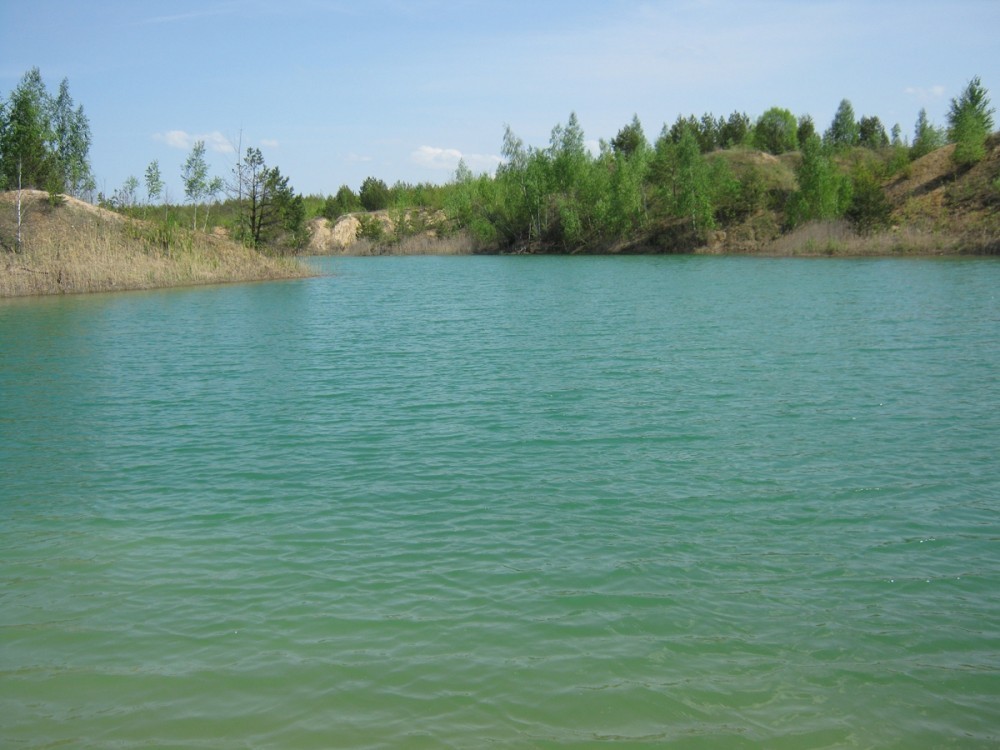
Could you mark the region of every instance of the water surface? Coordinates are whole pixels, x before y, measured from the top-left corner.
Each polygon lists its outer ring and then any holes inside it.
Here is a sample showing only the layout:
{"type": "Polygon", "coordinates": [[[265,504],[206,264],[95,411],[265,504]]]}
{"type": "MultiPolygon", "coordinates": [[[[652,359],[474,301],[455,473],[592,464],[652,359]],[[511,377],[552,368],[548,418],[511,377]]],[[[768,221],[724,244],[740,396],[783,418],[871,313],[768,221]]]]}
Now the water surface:
{"type": "Polygon", "coordinates": [[[991,747],[1000,741],[1000,474],[996,455],[1000,428],[1000,264],[987,260],[791,260],[684,257],[604,258],[324,258],[327,277],[264,284],[0,302],[0,745],[7,747],[361,748],[752,747],[991,747]]]}

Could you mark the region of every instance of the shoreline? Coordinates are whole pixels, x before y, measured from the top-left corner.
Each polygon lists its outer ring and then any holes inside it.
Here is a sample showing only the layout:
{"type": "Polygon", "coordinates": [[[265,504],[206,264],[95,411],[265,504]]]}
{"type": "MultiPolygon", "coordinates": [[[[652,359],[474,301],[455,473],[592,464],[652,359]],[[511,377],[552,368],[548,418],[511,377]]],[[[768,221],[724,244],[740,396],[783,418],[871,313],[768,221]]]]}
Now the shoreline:
{"type": "Polygon", "coordinates": [[[129,218],[63,195],[53,200],[43,191],[22,191],[20,198],[21,227],[14,225],[16,193],[0,194],[0,298],[145,290],[313,277],[317,273],[295,256],[270,257],[217,235],[175,227],[166,232],[152,223],[129,218]]]}

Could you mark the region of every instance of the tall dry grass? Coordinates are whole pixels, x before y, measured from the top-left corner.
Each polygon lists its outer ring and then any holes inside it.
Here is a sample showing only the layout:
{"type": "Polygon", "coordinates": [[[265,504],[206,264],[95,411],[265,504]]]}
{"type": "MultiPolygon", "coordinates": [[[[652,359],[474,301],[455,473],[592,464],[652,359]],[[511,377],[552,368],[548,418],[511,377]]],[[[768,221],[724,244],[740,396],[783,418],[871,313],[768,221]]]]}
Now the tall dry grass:
{"type": "Polygon", "coordinates": [[[962,252],[962,243],[959,238],[913,227],[896,227],[868,235],[858,235],[846,220],[810,222],[766,244],[762,249],[762,254],[780,256],[879,256],[951,254],[962,252]]]}
{"type": "Polygon", "coordinates": [[[132,220],[72,200],[55,206],[48,204],[45,194],[27,196],[20,249],[11,241],[15,234],[10,219],[12,205],[8,194],[0,204],[0,236],[5,246],[0,252],[0,297],[141,289],[271,279],[302,277],[313,273],[296,259],[268,257],[223,238],[174,227],[166,244],[164,232],[154,224],[132,220]]]}

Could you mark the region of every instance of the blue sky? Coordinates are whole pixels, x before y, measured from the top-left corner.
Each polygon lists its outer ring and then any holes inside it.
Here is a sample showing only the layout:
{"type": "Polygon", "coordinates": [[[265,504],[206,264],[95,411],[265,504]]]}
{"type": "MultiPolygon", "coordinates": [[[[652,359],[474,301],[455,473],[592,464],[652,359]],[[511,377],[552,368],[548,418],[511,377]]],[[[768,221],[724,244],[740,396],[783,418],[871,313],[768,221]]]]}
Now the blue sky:
{"type": "Polygon", "coordinates": [[[123,1],[4,1],[0,10],[0,92],[5,98],[28,69],[37,65],[53,93],[64,76],[77,103],[84,106],[93,132],[92,165],[100,190],[110,195],[130,174],[142,179],[147,163],[157,158],[173,199],[181,200],[180,167],[195,139],[207,140],[214,175],[228,176],[235,158],[231,144],[258,146],[299,192],[329,194],[345,183],[356,190],[369,174],[392,182],[447,181],[462,155],[475,172],[494,169],[506,124],[530,145],[546,145],[551,128],[576,112],[589,140],[609,139],[637,113],[650,140],[679,115],[743,111],[754,118],[773,105],[812,115],[821,131],[828,126],[841,99],[850,99],[857,115],[878,115],[888,128],[898,122],[909,137],[921,106],[935,124],[944,125],[949,102],[974,75],[980,75],[996,106],[1000,99],[1000,0],[773,0],[761,2],[726,0],[639,1],[635,0],[369,0],[123,1]]]}

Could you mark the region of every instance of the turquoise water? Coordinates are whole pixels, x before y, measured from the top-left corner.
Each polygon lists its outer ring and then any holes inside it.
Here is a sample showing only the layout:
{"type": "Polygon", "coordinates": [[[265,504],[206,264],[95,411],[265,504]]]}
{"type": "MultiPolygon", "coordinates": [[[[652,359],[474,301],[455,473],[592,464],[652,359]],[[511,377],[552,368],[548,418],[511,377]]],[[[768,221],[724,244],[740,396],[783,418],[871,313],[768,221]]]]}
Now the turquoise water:
{"type": "Polygon", "coordinates": [[[293,282],[0,302],[0,746],[7,748],[653,748],[992,747],[1000,741],[1000,263],[987,260],[785,260],[691,257],[613,258],[457,258],[317,259],[330,276],[293,282]]]}

